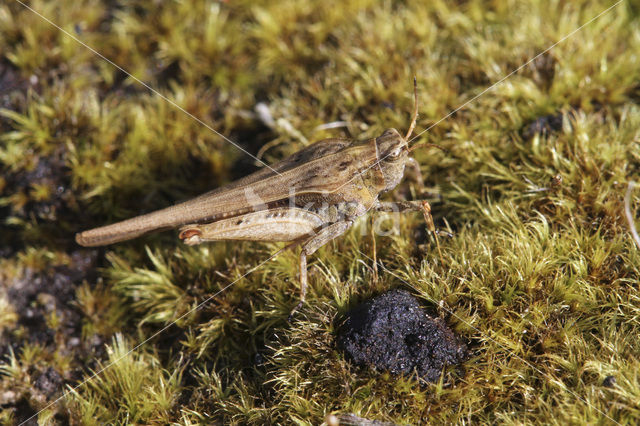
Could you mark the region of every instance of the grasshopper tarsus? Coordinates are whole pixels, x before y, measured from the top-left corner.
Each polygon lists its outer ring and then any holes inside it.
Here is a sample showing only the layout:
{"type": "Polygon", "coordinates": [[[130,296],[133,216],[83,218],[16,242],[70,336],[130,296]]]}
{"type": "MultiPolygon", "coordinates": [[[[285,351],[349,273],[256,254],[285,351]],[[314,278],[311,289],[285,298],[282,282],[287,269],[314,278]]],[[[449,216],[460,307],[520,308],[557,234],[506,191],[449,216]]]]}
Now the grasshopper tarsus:
{"type": "Polygon", "coordinates": [[[293,309],[292,309],[287,318],[287,322],[290,323],[292,323],[294,319],[295,313],[303,306],[304,302],[303,300],[300,300],[293,309]]]}
{"type": "Polygon", "coordinates": [[[443,230],[439,229],[436,229],[435,234],[439,236],[440,235],[444,235],[444,236],[449,238],[453,238],[454,234],[448,231],[443,230]]]}

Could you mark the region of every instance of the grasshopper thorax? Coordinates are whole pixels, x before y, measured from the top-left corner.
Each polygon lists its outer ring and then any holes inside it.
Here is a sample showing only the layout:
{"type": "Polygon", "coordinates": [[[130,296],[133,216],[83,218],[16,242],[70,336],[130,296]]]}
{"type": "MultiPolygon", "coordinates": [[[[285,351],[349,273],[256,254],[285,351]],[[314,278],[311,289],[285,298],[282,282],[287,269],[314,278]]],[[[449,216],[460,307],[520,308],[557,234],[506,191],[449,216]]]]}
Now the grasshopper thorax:
{"type": "Polygon", "coordinates": [[[384,187],[383,191],[388,191],[396,187],[402,179],[404,174],[405,163],[408,156],[408,143],[396,129],[391,128],[384,131],[380,136],[375,139],[376,149],[376,160],[382,173],[384,180],[384,187]]]}

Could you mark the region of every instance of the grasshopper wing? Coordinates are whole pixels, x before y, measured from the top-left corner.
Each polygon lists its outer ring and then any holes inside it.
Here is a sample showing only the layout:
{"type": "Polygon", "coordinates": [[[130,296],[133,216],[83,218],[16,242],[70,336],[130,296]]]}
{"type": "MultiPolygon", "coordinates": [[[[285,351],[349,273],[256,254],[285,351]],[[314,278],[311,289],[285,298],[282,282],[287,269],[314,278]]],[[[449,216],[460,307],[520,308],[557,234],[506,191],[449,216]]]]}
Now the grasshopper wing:
{"type": "Polygon", "coordinates": [[[337,188],[349,179],[352,171],[345,169],[337,173],[326,168],[327,157],[339,155],[352,144],[352,140],[335,138],[319,141],[301,150],[272,166],[273,170],[265,168],[234,182],[185,202],[150,213],[112,224],[76,234],[76,241],[82,246],[100,246],[132,239],[152,231],[172,228],[191,223],[206,223],[248,212],[270,203],[282,200],[301,192],[330,191],[337,188]]]}

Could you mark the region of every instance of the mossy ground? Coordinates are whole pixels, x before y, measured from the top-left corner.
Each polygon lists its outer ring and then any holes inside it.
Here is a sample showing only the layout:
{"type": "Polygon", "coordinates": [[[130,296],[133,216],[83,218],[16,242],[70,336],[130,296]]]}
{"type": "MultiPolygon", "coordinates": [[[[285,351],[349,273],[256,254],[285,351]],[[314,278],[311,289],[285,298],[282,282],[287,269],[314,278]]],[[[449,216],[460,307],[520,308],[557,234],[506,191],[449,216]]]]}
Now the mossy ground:
{"type": "MultiPolygon", "coordinates": [[[[318,252],[311,261],[309,300],[291,324],[286,318],[297,301],[297,255],[287,253],[240,278],[276,250],[276,244],[218,243],[187,248],[169,231],[95,251],[75,246],[73,232],[154,210],[203,192],[256,169],[258,164],[206,128],[13,0],[0,3],[0,207],[2,214],[0,241],[0,420],[7,425],[27,418],[67,391],[67,397],[38,414],[40,422],[127,423],[321,423],[328,413],[353,413],[364,418],[406,423],[475,423],[637,424],[640,420],[640,252],[630,239],[622,208],[627,181],[640,179],[640,7],[627,0],[421,136],[446,148],[416,151],[427,186],[438,201],[432,204],[437,226],[454,234],[441,240],[442,259],[418,214],[402,215],[397,234],[378,238],[379,281],[373,280],[366,220],[318,252]],[[404,287],[418,295],[459,334],[472,351],[463,371],[447,371],[440,383],[425,385],[414,379],[350,366],[335,346],[335,326],[348,307],[392,287],[404,287]],[[529,124],[548,114],[556,116],[547,132],[531,132],[529,124]],[[104,367],[109,368],[84,385],[73,388],[104,367]],[[180,317],[214,294],[204,308],[180,317]]],[[[321,1],[166,1],[32,0],[28,5],[249,151],[273,162],[311,142],[328,136],[371,137],[390,127],[406,130],[412,105],[411,80],[417,74],[421,99],[420,132],[614,3],[610,1],[321,1]],[[254,113],[257,102],[267,103],[275,122],[269,128],[254,113]],[[325,130],[318,125],[346,121],[346,127],[325,130]]]]}

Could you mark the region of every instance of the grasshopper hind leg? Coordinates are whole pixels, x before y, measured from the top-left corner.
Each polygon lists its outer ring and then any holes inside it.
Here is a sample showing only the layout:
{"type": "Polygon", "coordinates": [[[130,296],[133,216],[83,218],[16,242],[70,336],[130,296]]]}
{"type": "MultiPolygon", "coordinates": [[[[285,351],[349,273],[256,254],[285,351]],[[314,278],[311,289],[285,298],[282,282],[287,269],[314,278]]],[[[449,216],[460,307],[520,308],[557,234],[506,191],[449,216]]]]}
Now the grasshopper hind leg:
{"type": "Polygon", "coordinates": [[[295,312],[303,305],[306,296],[308,280],[307,271],[307,256],[311,255],[321,247],[330,241],[346,232],[354,223],[350,220],[334,223],[320,230],[308,239],[301,243],[302,247],[300,255],[300,301],[294,308],[289,315],[289,321],[291,321],[295,312]]]}

